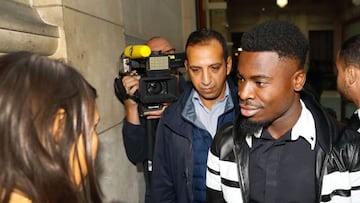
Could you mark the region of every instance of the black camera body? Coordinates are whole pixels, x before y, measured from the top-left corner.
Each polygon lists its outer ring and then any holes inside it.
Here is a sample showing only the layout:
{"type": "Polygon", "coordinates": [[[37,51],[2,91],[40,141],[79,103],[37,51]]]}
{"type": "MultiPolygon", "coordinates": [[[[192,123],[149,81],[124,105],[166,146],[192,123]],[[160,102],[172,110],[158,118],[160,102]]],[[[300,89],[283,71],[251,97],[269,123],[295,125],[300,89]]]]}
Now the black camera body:
{"type": "MultiPolygon", "coordinates": [[[[171,71],[180,67],[184,67],[185,53],[164,54],[158,53],[157,55],[153,54],[147,57],[141,58],[122,57],[122,62],[119,77],[129,74],[134,71],[141,76],[139,83],[139,89],[132,98],[141,104],[142,104],[143,111],[149,111],[158,109],[162,107],[161,103],[170,103],[177,100],[179,95],[178,78],[171,71]]],[[[115,80],[115,93],[118,98],[129,98],[122,84],[121,80],[115,80]]]]}
{"type": "Polygon", "coordinates": [[[151,104],[169,102],[173,102],[177,100],[178,87],[177,86],[177,79],[175,76],[171,75],[166,75],[150,76],[146,75],[141,77],[139,87],[140,85],[139,92],[139,99],[141,103],[146,104],[151,104]]]}

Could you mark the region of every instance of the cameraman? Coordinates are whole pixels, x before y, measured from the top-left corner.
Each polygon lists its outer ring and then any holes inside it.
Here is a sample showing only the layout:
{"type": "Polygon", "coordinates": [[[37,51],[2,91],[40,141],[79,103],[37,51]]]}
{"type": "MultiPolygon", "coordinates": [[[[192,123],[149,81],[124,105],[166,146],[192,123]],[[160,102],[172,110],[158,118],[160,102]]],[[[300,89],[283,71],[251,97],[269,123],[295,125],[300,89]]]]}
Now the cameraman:
{"type": "MultiPolygon", "coordinates": [[[[164,104],[162,109],[144,112],[142,116],[139,113],[139,104],[132,99],[127,99],[122,101],[125,107],[125,118],[123,124],[123,139],[126,152],[128,159],[134,164],[142,163],[144,166],[144,170],[146,185],[146,189],[145,202],[149,202],[149,180],[150,176],[146,166],[147,161],[150,157],[148,151],[149,147],[148,136],[145,118],[152,129],[152,134],[155,135],[155,133],[158,121],[164,110],[169,104],[164,104]]],[[[176,51],[167,40],[161,37],[154,37],[145,42],[150,48],[153,54],[172,54],[176,51]]],[[[133,71],[129,76],[122,76],[122,82],[127,94],[133,96],[139,88],[139,81],[141,76],[137,75],[137,73],[133,71]]],[[[185,84],[185,78],[180,74],[178,74],[179,94],[182,88],[185,84]]]]}

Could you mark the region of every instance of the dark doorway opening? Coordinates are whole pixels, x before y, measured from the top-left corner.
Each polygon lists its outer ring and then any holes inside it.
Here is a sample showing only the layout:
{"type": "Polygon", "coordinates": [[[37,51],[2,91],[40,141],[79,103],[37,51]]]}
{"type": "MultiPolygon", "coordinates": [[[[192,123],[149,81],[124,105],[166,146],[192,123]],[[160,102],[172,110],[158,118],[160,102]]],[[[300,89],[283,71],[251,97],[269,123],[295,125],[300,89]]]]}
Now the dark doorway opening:
{"type": "Polygon", "coordinates": [[[334,48],[333,43],[333,35],[334,35],[332,30],[324,30],[320,31],[309,31],[309,69],[307,75],[307,81],[316,91],[320,96],[324,90],[336,90],[336,77],[333,52],[334,48]]]}

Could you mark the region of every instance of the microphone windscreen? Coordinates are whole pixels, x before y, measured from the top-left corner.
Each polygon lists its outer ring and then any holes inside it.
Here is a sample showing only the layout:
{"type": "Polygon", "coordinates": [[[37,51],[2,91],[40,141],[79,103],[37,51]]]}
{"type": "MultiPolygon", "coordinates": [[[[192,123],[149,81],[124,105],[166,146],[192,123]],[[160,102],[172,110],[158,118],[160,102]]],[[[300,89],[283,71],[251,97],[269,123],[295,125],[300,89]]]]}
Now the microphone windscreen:
{"type": "Polygon", "coordinates": [[[151,50],[149,46],[145,45],[129,45],[131,46],[127,46],[124,50],[124,55],[127,57],[132,59],[141,58],[149,57],[151,54],[151,50]]]}

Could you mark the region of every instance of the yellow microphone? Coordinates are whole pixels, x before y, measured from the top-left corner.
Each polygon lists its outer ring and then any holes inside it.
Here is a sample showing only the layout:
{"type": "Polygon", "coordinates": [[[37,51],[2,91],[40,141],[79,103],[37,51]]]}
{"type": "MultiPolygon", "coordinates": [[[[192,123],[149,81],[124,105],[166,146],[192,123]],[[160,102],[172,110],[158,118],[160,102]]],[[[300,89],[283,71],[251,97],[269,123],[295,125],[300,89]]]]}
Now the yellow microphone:
{"type": "Polygon", "coordinates": [[[124,50],[124,55],[127,57],[132,59],[141,58],[149,57],[151,54],[151,50],[149,46],[145,45],[129,45],[131,46],[127,46],[124,50]]]}

